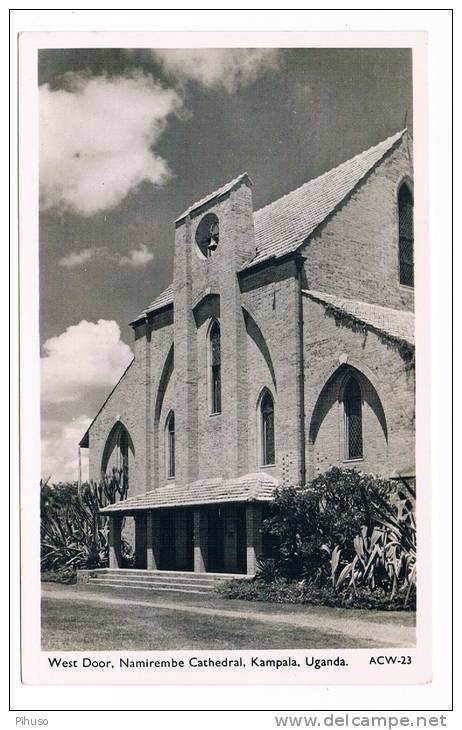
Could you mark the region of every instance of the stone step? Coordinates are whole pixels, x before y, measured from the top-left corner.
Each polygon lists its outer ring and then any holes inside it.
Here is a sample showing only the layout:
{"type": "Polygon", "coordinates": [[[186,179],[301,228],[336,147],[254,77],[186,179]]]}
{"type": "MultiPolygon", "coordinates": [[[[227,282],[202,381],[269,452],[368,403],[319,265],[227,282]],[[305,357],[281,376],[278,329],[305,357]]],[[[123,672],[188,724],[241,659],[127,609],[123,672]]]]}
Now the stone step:
{"type": "Polygon", "coordinates": [[[163,571],[125,568],[121,569],[101,568],[81,572],[81,578],[91,586],[99,586],[140,589],[155,591],[169,591],[201,594],[211,592],[222,582],[234,578],[246,578],[247,576],[241,574],[207,573],[195,573],[191,571],[163,571]]]}
{"type": "Polygon", "coordinates": [[[234,578],[246,578],[245,574],[211,573],[208,572],[200,573],[189,571],[148,570],[146,569],[124,568],[119,569],[107,568],[99,568],[92,571],[92,573],[118,575],[126,574],[129,575],[145,575],[178,578],[188,577],[187,578],[206,580],[228,580],[234,578]]]}
{"type": "Polygon", "coordinates": [[[121,580],[112,582],[108,581],[103,581],[96,578],[91,578],[88,585],[116,588],[128,588],[136,590],[160,591],[181,593],[198,594],[196,595],[203,594],[211,590],[208,588],[196,586],[190,588],[175,586],[175,584],[170,584],[164,585],[160,584],[138,583],[134,581],[130,581],[126,582],[121,580]]]}
{"type": "Polygon", "coordinates": [[[116,571],[111,573],[103,572],[93,572],[89,577],[96,577],[105,580],[117,580],[119,579],[152,582],[183,582],[194,583],[202,585],[213,586],[220,582],[220,579],[215,578],[195,577],[194,574],[187,574],[175,576],[171,575],[165,576],[161,574],[148,572],[132,573],[128,572],[124,573],[116,571]]]}
{"type": "Polygon", "coordinates": [[[212,581],[190,580],[185,578],[173,579],[175,578],[165,579],[161,577],[141,576],[115,575],[106,575],[95,575],[90,577],[90,581],[97,580],[104,582],[116,582],[123,581],[129,583],[143,583],[151,585],[165,584],[178,585],[196,586],[211,589],[215,587],[219,581],[212,581]]]}

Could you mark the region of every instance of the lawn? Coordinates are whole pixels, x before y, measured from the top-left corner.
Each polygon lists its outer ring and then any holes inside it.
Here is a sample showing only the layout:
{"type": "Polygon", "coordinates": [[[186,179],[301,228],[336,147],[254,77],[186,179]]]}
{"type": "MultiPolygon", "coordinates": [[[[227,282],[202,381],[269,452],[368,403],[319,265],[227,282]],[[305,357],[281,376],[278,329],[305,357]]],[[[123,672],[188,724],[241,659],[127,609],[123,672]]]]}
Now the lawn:
{"type": "Polygon", "coordinates": [[[198,595],[112,589],[83,586],[66,586],[44,583],[42,591],[42,650],[115,650],[260,649],[337,649],[402,646],[414,646],[414,614],[372,612],[353,610],[249,603],[244,601],[230,601],[211,594],[198,595]]]}

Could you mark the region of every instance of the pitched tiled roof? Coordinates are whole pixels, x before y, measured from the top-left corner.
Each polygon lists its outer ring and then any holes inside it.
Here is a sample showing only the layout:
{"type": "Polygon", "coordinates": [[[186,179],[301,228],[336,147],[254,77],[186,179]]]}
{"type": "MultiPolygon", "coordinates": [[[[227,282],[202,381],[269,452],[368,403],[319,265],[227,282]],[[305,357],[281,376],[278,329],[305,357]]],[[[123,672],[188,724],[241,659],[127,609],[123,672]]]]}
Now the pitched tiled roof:
{"type": "Polygon", "coordinates": [[[296,250],[307,238],[343,200],[363,178],[401,138],[406,130],[403,130],[318,177],[309,181],[300,187],[254,213],[256,256],[251,262],[246,264],[244,268],[274,256],[278,257],[296,250]]]}
{"type": "Polygon", "coordinates": [[[209,202],[226,194],[241,182],[245,180],[251,184],[251,181],[247,173],[243,173],[236,178],[221,187],[193,204],[177,218],[175,222],[177,223],[191,213],[209,202]]]}
{"type": "Polygon", "coordinates": [[[303,290],[303,293],[312,299],[328,306],[341,314],[349,315],[370,327],[389,336],[394,339],[404,341],[414,346],[414,312],[393,309],[365,302],[343,298],[312,290],[303,290]]]}
{"type": "Polygon", "coordinates": [[[173,303],[173,284],[171,284],[154,300],[149,304],[147,308],[142,311],[132,322],[131,324],[140,320],[144,319],[147,314],[153,311],[158,310],[173,303]]]}
{"type": "MultiPolygon", "coordinates": [[[[316,178],[309,181],[281,198],[254,212],[254,219],[256,254],[252,260],[244,264],[243,270],[273,257],[280,257],[297,250],[326,218],[345,198],[367,174],[402,137],[406,130],[403,130],[316,178]]],[[[194,210],[215,198],[225,194],[248,176],[244,173],[222,187],[191,206],[176,220],[180,220],[194,210]]],[[[146,314],[173,303],[173,287],[171,285],[144,310],[134,322],[144,318],[146,314]]]]}
{"type": "Polygon", "coordinates": [[[129,513],[149,509],[184,506],[189,506],[235,502],[270,501],[277,486],[277,480],[265,473],[255,473],[231,480],[215,479],[197,481],[185,486],[165,485],[149,492],[109,505],[100,510],[102,514],[123,513],[129,513]]]}

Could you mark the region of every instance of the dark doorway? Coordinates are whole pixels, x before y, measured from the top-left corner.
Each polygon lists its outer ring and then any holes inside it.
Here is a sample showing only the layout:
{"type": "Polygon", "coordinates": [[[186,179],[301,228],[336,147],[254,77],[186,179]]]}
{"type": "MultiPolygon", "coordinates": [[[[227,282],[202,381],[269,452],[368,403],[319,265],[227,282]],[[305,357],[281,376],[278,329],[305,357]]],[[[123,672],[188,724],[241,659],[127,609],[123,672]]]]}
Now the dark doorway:
{"type": "Polygon", "coordinates": [[[160,570],[175,570],[176,566],[175,545],[175,522],[173,510],[162,510],[160,517],[160,570]]]}
{"type": "Polygon", "coordinates": [[[247,560],[246,549],[246,526],[245,505],[224,505],[217,507],[209,507],[208,512],[208,572],[218,573],[222,572],[239,573],[246,573],[246,564],[247,560]]]}
{"type": "Polygon", "coordinates": [[[185,539],[186,545],[183,570],[188,571],[194,571],[194,532],[193,509],[185,509],[185,528],[186,532],[185,539]]]}
{"type": "Polygon", "coordinates": [[[223,509],[219,507],[208,507],[208,572],[223,572],[224,568],[224,520],[223,509]]]}
{"type": "Polygon", "coordinates": [[[237,509],[236,518],[237,541],[236,568],[236,573],[246,573],[247,567],[247,548],[246,525],[246,513],[245,506],[239,505],[237,509]]]}

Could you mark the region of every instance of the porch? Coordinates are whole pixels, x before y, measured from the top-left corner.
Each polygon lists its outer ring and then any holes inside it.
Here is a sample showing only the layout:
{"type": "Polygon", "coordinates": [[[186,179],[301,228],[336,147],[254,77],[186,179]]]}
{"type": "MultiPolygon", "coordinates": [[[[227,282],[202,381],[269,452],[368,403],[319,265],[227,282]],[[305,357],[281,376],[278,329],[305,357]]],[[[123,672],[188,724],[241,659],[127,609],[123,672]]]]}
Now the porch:
{"type": "Polygon", "coordinates": [[[233,479],[218,478],[198,481],[185,485],[168,484],[146,493],[137,495],[107,506],[100,513],[109,516],[109,568],[122,569],[122,521],[124,516],[133,516],[135,525],[135,568],[156,571],[166,570],[199,573],[222,573],[246,575],[255,575],[258,559],[264,551],[261,526],[265,508],[272,500],[277,481],[266,473],[252,473],[233,479]]]}
{"type": "MultiPolygon", "coordinates": [[[[258,558],[262,555],[264,546],[261,528],[264,505],[257,503],[241,504],[206,505],[192,508],[185,507],[145,510],[134,513],[134,569],[167,574],[171,572],[180,573],[243,575],[255,575],[258,558]]],[[[122,531],[123,519],[131,513],[126,512],[109,515],[109,569],[127,570],[122,558],[122,531]]]]}

